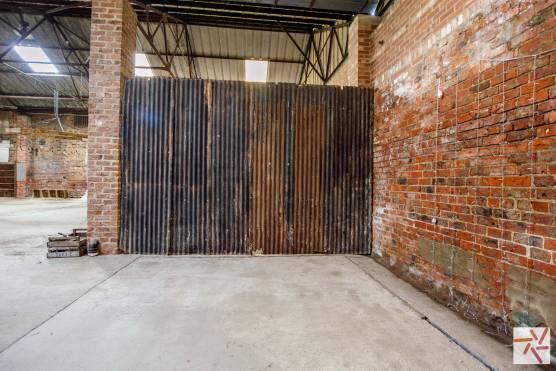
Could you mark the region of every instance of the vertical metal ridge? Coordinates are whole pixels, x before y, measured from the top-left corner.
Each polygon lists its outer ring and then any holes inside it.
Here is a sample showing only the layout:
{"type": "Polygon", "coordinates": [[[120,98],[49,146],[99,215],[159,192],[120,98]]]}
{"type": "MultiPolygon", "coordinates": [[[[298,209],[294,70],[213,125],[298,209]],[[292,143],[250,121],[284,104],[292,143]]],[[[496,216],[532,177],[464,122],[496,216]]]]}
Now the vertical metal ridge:
{"type": "Polygon", "coordinates": [[[304,215],[303,223],[306,229],[306,234],[305,253],[313,253],[314,244],[313,240],[317,222],[314,218],[315,200],[315,191],[317,190],[312,188],[315,181],[315,170],[316,164],[315,159],[315,147],[317,134],[315,131],[315,112],[317,108],[316,102],[317,98],[312,92],[314,86],[308,86],[306,90],[307,118],[306,135],[305,142],[308,150],[305,154],[304,158],[305,172],[310,176],[305,176],[305,194],[307,211],[304,215]]]}
{"type": "Polygon", "coordinates": [[[294,227],[295,223],[295,203],[294,201],[296,196],[295,189],[295,175],[296,169],[295,158],[296,152],[295,148],[296,136],[297,98],[299,94],[299,89],[295,88],[288,84],[288,98],[289,102],[288,113],[287,131],[288,139],[287,138],[288,146],[287,152],[288,160],[288,191],[287,195],[288,215],[288,233],[288,253],[292,254],[296,252],[295,243],[294,227]]]}
{"type": "Polygon", "coordinates": [[[264,227],[264,234],[262,234],[262,245],[260,250],[262,254],[267,251],[271,251],[269,248],[269,243],[272,239],[271,238],[273,223],[270,222],[270,218],[271,208],[269,204],[270,191],[269,190],[269,175],[270,155],[269,144],[270,144],[268,136],[270,135],[269,120],[268,91],[264,86],[257,84],[259,86],[261,110],[262,114],[261,125],[261,131],[262,135],[260,149],[262,161],[261,162],[261,181],[262,187],[261,208],[263,215],[261,223],[264,227]]]}

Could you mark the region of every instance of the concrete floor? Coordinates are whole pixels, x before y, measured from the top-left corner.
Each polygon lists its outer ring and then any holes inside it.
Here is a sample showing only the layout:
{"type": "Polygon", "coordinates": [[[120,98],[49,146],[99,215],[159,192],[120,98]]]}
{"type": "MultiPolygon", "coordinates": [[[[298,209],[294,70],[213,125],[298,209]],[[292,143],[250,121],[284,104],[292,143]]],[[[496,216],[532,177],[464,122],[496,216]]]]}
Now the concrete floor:
{"type": "Polygon", "coordinates": [[[86,199],[38,199],[30,198],[26,199],[4,198],[0,197],[0,240],[4,248],[12,249],[16,248],[20,253],[24,250],[42,245],[47,236],[60,232],[65,233],[69,232],[74,228],[86,228],[86,199]]]}
{"type": "Polygon", "coordinates": [[[160,257],[123,255],[46,260],[42,238],[47,234],[82,226],[85,218],[84,201],[0,200],[0,348],[0,370],[264,370],[316,369],[323,370],[356,369],[471,370],[487,368],[478,359],[498,369],[511,369],[511,351],[456,315],[396,278],[369,258],[353,256],[235,257],[160,257]],[[422,319],[425,314],[434,325],[422,319]],[[467,352],[453,340],[467,347],[467,352]]]}

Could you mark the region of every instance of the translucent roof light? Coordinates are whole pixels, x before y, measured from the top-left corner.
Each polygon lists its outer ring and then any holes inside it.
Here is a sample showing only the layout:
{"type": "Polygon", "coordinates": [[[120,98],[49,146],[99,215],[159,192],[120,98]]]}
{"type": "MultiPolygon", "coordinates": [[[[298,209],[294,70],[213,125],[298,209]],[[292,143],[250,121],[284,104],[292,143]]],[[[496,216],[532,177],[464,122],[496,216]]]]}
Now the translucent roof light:
{"type": "Polygon", "coordinates": [[[268,68],[268,61],[245,60],[245,80],[251,82],[267,82],[268,68]]]}
{"type": "Polygon", "coordinates": [[[19,46],[15,46],[14,49],[19,56],[26,62],[33,72],[40,73],[44,73],[57,74],[59,71],[54,65],[50,63],[51,61],[43,50],[43,49],[39,47],[19,46]]]}
{"type": "Polygon", "coordinates": [[[152,69],[150,68],[150,64],[146,55],[147,54],[141,53],[136,53],[135,56],[135,76],[147,77],[151,77],[154,76],[152,69]]]}

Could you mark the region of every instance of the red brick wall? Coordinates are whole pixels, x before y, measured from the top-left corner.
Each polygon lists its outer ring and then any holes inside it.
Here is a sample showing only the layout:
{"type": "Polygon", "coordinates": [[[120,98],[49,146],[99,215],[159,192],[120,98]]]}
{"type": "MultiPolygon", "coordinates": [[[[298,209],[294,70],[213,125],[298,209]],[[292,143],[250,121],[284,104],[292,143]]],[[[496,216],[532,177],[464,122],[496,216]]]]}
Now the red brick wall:
{"type": "Polygon", "coordinates": [[[37,193],[44,195],[49,191],[63,191],[70,197],[81,197],[87,192],[87,165],[86,161],[87,151],[87,127],[75,127],[74,122],[74,116],[61,116],[64,132],[59,132],[58,123],[52,120],[52,115],[38,116],[32,116],[32,124],[33,128],[28,134],[30,151],[29,180],[31,192],[38,191],[37,193]]]}
{"type": "Polygon", "coordinates": [[[74,122],[74,116],[66,116],[62,117],[65,132],[59,132],[58,124],[52,120],[53,115],[35,115],[31,116],[21,115],[14,112],[0,112],[5,128],[0,129],[0,139],[6,139],[11,141],[10,157],[9,161],[20,165],[25,171],[25,179],[17,182],[17,197],[25,197],[32,196],[35,191],[41,191],[42,195],[47,193],[42,191],[64,191],[70,197],[80,197],[85,194],[87,169],[86,161],[87,141],[86,137],[87,129],[75,127],[74,122]]]}
{"type": "Polygon", "coordinates": [[[118,253],[120,180],[120,148],[121,100],[125,79],[133,76],[136,35],[136,17],[127,0],[92,0],[89,102],[88,198],[88,235],[90,239],[99,239],[102,253],[118,253]]]}
{"type": "MultiPolygon", "coordinates": [[[[14,152],[15,156],[14,160],[16,164],[25,174],[18,181],[16,173],[16,197],[21,198],[29,196],[31,193],[29,185],[29,170],[30,164],[29,141],[28,137],[23,134],[18,134],[13,137],[15,150],[14,152]]],[[[13,118],[14,122],[13,127],[23,129],[29,127],[30,119],[29,117],[22,115],[16,115],[15,113],[13,118]]]]}
{"type": "Polygon", "coordinates": [[[377,260],[404,278],[465,315],[508,334],[511,323],[548,324],[556,331],[556,87],[556,17],[555,0],[395,0],[371,38],[370,46],[375,48],[371,70],[374,77],[375,96],[374,143],[373,253],[377,260]]]}

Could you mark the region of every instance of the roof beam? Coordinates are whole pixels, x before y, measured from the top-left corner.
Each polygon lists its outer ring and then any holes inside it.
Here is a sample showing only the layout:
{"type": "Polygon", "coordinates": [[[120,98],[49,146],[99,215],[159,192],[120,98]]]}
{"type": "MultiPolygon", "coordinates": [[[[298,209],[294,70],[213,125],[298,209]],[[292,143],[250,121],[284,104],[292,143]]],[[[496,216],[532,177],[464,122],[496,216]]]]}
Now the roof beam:
{"type": "Polygon", "coordinates": [[[173,16],[194,17],[205,17],[215,21],[215,25],[221,20],[246,20],[275,22],[277,20],[281,22],[294,25],[295,24],[306,26],[319,27],[324,25],[326,26],[330,26],[334,24],[336,20],[324,19],[313,19],[293,17],[284,17],[271,14],[256,14],[229,12],[211,11],[199,10],[195,9],[182,11],[178,9],[168,8],[160,8],[173,16]]]}
{"type": "MultiPolygon", "coordinates": [[[[50,50],[69,51],[74,50],[74,51],[90,53],[90,49],[88,48],[84,48],[61,46],[46,46],[38,44],[35,40],[26,40],[19,43],[22,46],[39,47],[46,50],[50,50]]],[[[4,43],[0,43],[0,48],[6,47],[9,45],[4,43]]]]}
{"type": "MultiPolygon", "coordinates": [[[[81,74],[74,72],[63,72],[54,74],[46,73],[41,73],[29,72],[25,74],[32,76],[45,77],[71,77],[69,76],[78,77],[82,77],[86,78],[89,76],[86,74],[81,74]]],[[[5,74],[20,74],[22,73],[14,70],[0,70],[0,75],[5,74]]]]}
{"type": "MultiPolygon", "coordinates": [[[[270,58],[251,56],[247,57],[239,56],[227,56],[221,55],[199,54],[193,54],[192,57],[197,58],[217,59],[238,60],[245,60],[254,59],[266,61],[272,63],[285,63],[298,64],[302,64],[305,62],[302,60],[290,59],[270,58]]],[[[145,54],[150,55],[150,52],[145,54]]],[[[174,56],[180,56],[179,54],[174,56]]]]}
{"type": "Polygon", "coordinates": [[[191,8],[214,10],[241,13],[245,13],[249,12],[254,13],[311,18],[334,20],[351,20],[356,13],[347,11],[339,11],[289,6],[255,3],[249,3],[245,2],[216,0],[210,1],[186,0],[168,0],[160,1],[146,0],[144,2],[158,8],[169,7],[181,7],[184,9],[193,9],[191,8]]]}
{"type": "Polygon", "coordinates": [[[53,62],[55,61],[43,62],[37,61],[29,62],[21,60],[6,59],[1,61],[3,63],[7,63],[24,64],[26,65],[30,63],[37,64],[42,64],[60,66],[72,66],[81,67],[85,67],[88,65],[84,64],[75,62],[53,62]]]}
{"type": "MultiPolygon", "coordinates": [[[[204,54],[195,53],[191,55],[194,58],[221,59],[238,60],[242,60],[255,58],[261,60],[265,60],[269,62],[282,63],[288,63],[299,64],[304,63],[303,60],[291,59],[267,58],[255,56],[232,56],[226,55],[204,54]]],[[[83,48],[75,48],[51,46],[39,46],[43,49],[52,50],[69,51],[73,50],[86,53],[89,53],[89,49],[83,48]]],[[[173,56],[180,57],[185,57],[189,55],[186,53],[180,52],[178,53],[172,53],[173,56]]],[[[150,56],[156,56],[156,53],[147,51],[137,51],[150,56]]],[[[22,43],[22,45],[29,46],[37,46],[37,43],[22,43]]],[[[12,61],[12,63],[19,63],[23,64],[28,62],[20,61],[12,61]]],[[[16,73],[11,71],[0,71],[0,73],[16,73]]],[[[71,76],[87,76],[85,75],[76,73],[71,76]]],[[[7,46],[6,44],[0,44],[0,48],[7,46]]],[[[52,63],[56,65],[56,62],[52,63]]]]}
{"type": "MultiPolygon", "coordinates": [[[[48,96],[30,95],[8,94],[0,94],[0,99],[20,99],[41,100],[53,100],[56,98],[53,96],[48,96]]],[[[59,96],[58,99],[61,100],[66,100],[79,101],[79,98],[70,96],[59,96]]],[[[88,97],[82,97],[80,98],[87,99],[89,98],[88,97]]]]}
{"type": "Polygon", "coordinates": [[[86,17],[90,18],[91,11],[90,4],[90,0],[75,0],[71,2],[65,1],[37,1],[15,0],[12,1],[0,0],[0,11],[41,15],[52,15],[67,16],[86,17]]]}
{"type": "MultiPolygon", "coordinates": [[[[277,32],[283,32],[282,29],[276,26],[276,21],[272,20],[264,20],[242,19],[241,17],[233,18],[217,18],[209,16],[187,15],[170,12],[172,16],[189,25],[195,25],[222,28],[237,28],[255,30],[259,30],[277,32]]],[[[299,23],[285,23],[288,27],[288,31],[295,33],[310,33],[314,27],[320,26],[316,25],[299,23]]],[[[139,12],[138,17],[141,22],[156,21],[152,17],[149,19],[139,12]]]]}

